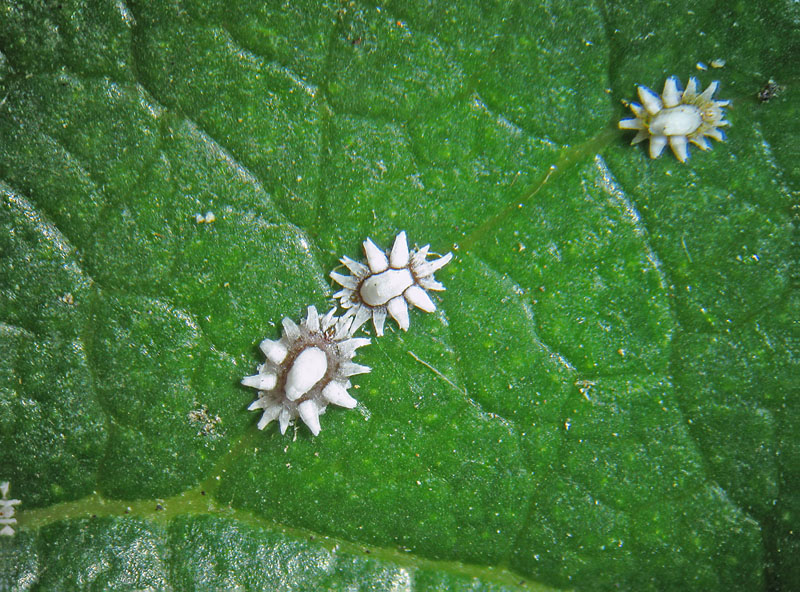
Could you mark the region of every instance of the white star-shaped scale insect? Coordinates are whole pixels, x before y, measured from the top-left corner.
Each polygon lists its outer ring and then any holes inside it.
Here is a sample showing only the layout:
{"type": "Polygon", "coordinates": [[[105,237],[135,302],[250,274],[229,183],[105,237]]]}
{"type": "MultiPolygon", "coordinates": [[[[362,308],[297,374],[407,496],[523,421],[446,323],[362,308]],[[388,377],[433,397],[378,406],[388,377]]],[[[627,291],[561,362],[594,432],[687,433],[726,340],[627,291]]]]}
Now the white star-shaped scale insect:
{"type": "Polygon", "coordinates": [[[452,253],[427,261],[430,245],[426,245],[417,251],[409,250],[405,230],[396,236],[392,249],[384,252],[369,238],[363,243],[367,264],[356,261],[345,256],[340,260],[353,275],[347,276],[333,271],[329,276],[343,288],[333,296],[340,299],[340,305],[347,310],[343,318],[353,318],[353,332],[372,318],[377,337],[384,334],[384,325],[387,314],[396,320],[400,328],[406,331],[410,327],[408,303],[426,312],[433,312],[437,308],[426,291],[444,291],[444,286],[433,278],[433,274],[452,259],[452,253]]]}
{"type": "Polygon", "coordinates": [[[0,530],[0,535],[5,536],[12,536],[16,533],[12,526],[18,522],[14,516],[15,512],[14,506],[20,504],[22,500],[16,499],[9,499],[8,494],[10,485],[8,481],[5,481],[0,484],[0,493],[2,497],[0,499],[0,524],[2,527],[0,530]]]}
{"type": "Polygon", "coordinates": [[[351,376],[369,372],[371,368],[351,362],[357,349],[371,343],[368,338],[354,338],[350,320],[334,316],[335,308],[320,318],[314,306],[308,306],[306,319],[298,325],[288,318],[283,318],[283,335],[279,341],[266,339],[259,345],[267,360],[258,369],[259,373],[245,378],[240,383],[258,390],[258,396],[248,410],[264,410],[257,427],[261,430],[277,418],[283,435],[291,422],[299,416],[315,436],[321,431],[319,417],[330,403],[345,408],[354,408],[358,403],[349,393],[351,376]]]}
{"type": "Polygon", "coordinates": [[[719,127],[729,126],[729,122],[724,119],[724,110],[731,102],[712,99],[719,86],[719,81],[714,81],[702,93],[697,94],[698,82],[695,77],[690,78],[685,90],[681,89],[680,80],[675,76],[671,76],[666,80],[661,97],[645,86],[638,86],[638,94],[642,104],[632,102],[628,104],[635,117],[621,120],[618,124],[620,129],[629,129],[638,131],[631,144],[649,139],[649,153],[651,158],[658,158],[668,143],[679,161],[683,163],[689,158],[688,141],[705,151],[712,147],[707,137],[720,141],[725,141],[725,134],[719,127]]]}

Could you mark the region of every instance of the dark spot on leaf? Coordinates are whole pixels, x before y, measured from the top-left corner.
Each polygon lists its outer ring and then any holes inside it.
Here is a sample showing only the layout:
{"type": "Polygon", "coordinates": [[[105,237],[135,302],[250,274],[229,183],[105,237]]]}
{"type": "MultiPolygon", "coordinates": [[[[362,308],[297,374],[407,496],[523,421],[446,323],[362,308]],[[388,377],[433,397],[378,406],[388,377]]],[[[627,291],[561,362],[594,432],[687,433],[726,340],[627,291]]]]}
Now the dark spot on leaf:
{"type": "Polygon", "coordinates": [[[778,85],[773,79],[769,79],[760,90],[757,96],[759,101],[763,103],[767,102],[779,95],[783,91],[785,87],[778,85]]]}

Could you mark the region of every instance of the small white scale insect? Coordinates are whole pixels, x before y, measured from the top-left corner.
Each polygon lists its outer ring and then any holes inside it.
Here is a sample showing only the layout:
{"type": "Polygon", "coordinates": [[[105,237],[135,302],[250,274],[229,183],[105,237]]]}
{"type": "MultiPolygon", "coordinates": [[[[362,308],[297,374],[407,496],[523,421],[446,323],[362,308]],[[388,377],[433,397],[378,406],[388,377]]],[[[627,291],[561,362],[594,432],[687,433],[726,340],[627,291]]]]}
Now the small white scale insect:
{"type": "Polygon", "coordinates": [[[409,251],[405,230],[396,235],[392,248],[385,252],[378,247],[368,238],[363,244],[366,257],[366,265],[344,256],[340,261],[351,271],[352,277],[333,272],[329,276],[343,287],[335,294],[333,298],[339,298],[342,308],[348,309],[343,318],[353,318],[353,332],[359,328],[372,317],[377,336],[382,336],[387,313],[393,317],[404,331],[409,329],[408,303],[426,312],[436,311],[436,306],[428,295],[427,290],[441,291],[445,289],[443,285],[434,279],[433,274],[452,259],[452,252],[433,260],[427,261],[430,246],[426,245],[417,251],[409,251]]]}
{"type": "Polygon", "coordinates": [[[7,536],[13,536],[15,532],[11,525],[17,524],[17,520],[14,518],[15,510],[14,506],[20,504],[22,500],[14,499],[8,499],[8,493],[10,485],[8,481],[5,481],[0,484],[0,494],[2,494],[2,499],[0,499],[0,525],[3,525],[0,531],[0,535],[7,536]]]}
{"type": "Polygon", "coordinates": [[[689,156],[688,141],[705,151],[711,148],[707,136],[719,141],[725,141],[725,134],[719,127],[729,126],[729,122],[725,120],[723,108],[729,105],[730,101],[719,101],[712,98],[719,86],[719,81],[712,82],[701,94],[697,94],[699,84],[696,78],[691,77],[685,90],[681,90],[681,85],[678,77],[672,76],[666,80],[661,97],[645,86],[638,86],[638,94],[642,104],[632,102],[628,105],[636,117],[621,120],[618,125],[620,129],[631,129],[639,131],[630,144],[635,144],[649,138],[649,153],[651,158],[659,158],[668,142],[679,162],[685,162],[689,156]]]}
{"type": "Polygon", "coordinates": [[[351,362],[357,349],[370,343],[368,338],[353,338],[352,320],[334,316],[335,308],[320,318],[314,306],[308,306],[306,319],[298,325],[288,318],[283,319],[283,336],[277,341],[266,339],[259,345],[267,360],[259,368],[258,374],[244,378],[240,383],[259,390],[257,399],[249,406],[249,410],[264,409],[257,426],[262,431],[271,421],[278,419],[282,435],[291,422],[299,416],[315,436],[320,432],[319,415],[323,414],[330,403],[347,408],[354,408],[358,403],[348,392],[350,376],[369,372],[371,368],[351,362]]]}

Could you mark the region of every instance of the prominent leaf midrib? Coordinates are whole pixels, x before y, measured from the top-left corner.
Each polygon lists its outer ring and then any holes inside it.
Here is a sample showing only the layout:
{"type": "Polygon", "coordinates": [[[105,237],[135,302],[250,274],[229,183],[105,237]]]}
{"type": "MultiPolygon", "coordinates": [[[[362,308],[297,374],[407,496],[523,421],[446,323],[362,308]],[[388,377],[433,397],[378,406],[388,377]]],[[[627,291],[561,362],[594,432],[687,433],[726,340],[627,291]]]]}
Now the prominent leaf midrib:
{"type": "Polygon", "coordinates": [[[209,515],[234,520],[238,523],[270,532],[285,534],[296,540],[313,541],[332,553],[338,551],[367,556],[413,570],[426,569],[449,572],[458,575],[473,577],[503,585],[523,586],[527,589],[542,592],[555,590],[537,583],[506,567],[480,565],[448,560],[432,559],[391,547],[382,547],[346,540],[288,525],[279,524],[248,511],[229,507],[218,506],[210,495],[198,486],[176,495],[163,499],[130,501],[124,500],[108,500],[97,493],[74,501],[58,503],[48,507],[27,510],[19,515],[19,529],[39,530],[60,522],[86,519],[113,518],[140,519],[158,525],[165,525],[182,516],[209,515]]]}

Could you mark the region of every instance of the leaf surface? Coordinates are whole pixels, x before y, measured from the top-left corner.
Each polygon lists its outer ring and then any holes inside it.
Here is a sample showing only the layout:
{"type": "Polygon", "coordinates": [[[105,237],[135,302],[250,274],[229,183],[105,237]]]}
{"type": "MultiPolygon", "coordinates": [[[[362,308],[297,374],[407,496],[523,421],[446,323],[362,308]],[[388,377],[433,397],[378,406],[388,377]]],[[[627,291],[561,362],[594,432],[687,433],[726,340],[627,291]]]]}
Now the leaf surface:
{"type": "Polygon", "coordinates": [[[800,415],[796,394],[798,346],[789,329],[800,311],[795,220],[798,181],[798,6],[787,1],[703,6],[690,2],[331,2],[156,2],[66,1],[59,4],[2,0],[0,4],[0,473],[18,499],[16,536],[0,541],[1,589],[562,590],[788,590],[800,587],[800,548],[791,530],[799,518],[800,415]],[[356,356],[373,371],[353,379],[356,410],[329,409],[317,438],[302,426],[282,437],[274,425],[258,432],[251,391],[238,383],[263,361],[257,343],[280,336],[280,320],[332,307],[330,273],[343,255],[358,259],[366,236],[386,249],[402,229],[413,243],[456,256],[436,277],[446,285],[433,314],[412,311],[410,331],[389,330],[356,356]],[[669,153],[654,161],[615,126],[639,83],[658,90],[670,74],[722,82],[719,98],[731,99],[729,139],[681,164],[669,153]],[[758,100],[772,78],[775,97],[758,100]],[[697,69],[722,59],[725,67],[697,69]]]}

